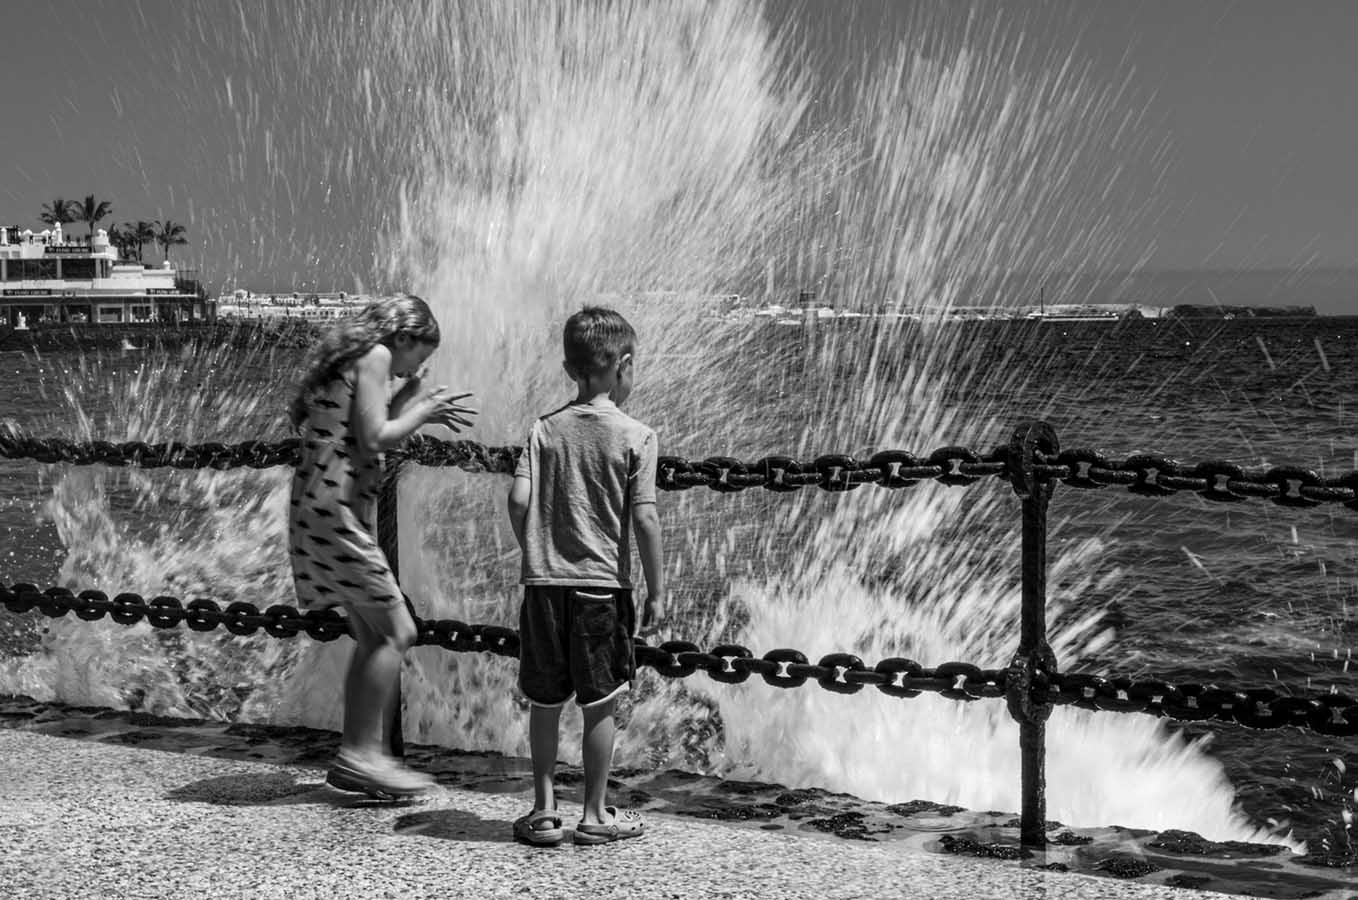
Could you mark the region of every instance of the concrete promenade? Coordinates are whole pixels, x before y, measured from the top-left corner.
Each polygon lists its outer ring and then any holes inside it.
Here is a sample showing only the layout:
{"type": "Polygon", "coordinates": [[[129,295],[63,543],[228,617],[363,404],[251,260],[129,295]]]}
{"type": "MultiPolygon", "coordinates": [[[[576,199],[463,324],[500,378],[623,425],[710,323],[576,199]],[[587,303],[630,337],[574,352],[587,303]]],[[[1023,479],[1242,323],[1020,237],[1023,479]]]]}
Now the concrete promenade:
{"type": "MultiPolygon", "coordinates": [[[[449,787],[433,800],[407,805],[366,803],[324,787],[322,768],[207,756],[212,747],[178,752],[144,749],[129,738],[121,745],[0,727],[0,894],[17,898],[395,898],[514,897],[567,898],[921,898],[971,900],[978,898],[1203,898],[1223,895],[921,852],[906,847],[718,824],[648,812],[648,836],[603,847],[530,848],[511,842],[510,823],[527,808],[523,791],[500,794],[449,787]]],[[[578,814],[578,807],[564,809],[568,826],[578,814]]]]}

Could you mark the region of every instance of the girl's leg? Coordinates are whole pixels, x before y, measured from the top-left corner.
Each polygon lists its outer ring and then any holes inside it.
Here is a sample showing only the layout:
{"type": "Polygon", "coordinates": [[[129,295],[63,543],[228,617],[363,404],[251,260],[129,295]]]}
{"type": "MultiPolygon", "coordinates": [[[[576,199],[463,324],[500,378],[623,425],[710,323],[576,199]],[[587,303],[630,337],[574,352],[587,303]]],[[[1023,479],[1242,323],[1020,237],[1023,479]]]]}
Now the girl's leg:
{"type": "Polygon", "coordinates": [[[584,774],[584,805],[582,821],[588,823],[606,823],[611,819],[606,811],[607,784],[613,756],[615,733],[614,715],[617,698],[611,698],[603,702],[582,708],[584,725],[582,751],[584,774]]]}
{"type": "Polygon", "coordinates": [[[557,759],[558,747],[560,706],[539,706],[532,703],[530,710],[529,735],[535,797],[533,809],[550,810],[555,809],[554,784],[554,770],[557,759]]]}
{"type": "Polygon", "coordinates": [[[414,642],[417,636],[415,624],[403,604],[389,608],[347,607],[357,644],[345,680],[342,748],[363,758],[376,759],[386,755],[385,733],[398,699],[396,687],[405,652],[414,642]]]}

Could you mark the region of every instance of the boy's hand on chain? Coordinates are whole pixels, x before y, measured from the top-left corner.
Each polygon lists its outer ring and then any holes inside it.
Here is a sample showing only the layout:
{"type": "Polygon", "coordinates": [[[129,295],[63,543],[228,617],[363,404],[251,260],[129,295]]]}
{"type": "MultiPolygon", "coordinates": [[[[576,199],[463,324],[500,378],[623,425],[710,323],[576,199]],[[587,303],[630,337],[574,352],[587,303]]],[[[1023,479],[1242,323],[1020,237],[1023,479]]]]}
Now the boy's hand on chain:
{"type": "Polygon", "coordinates": [[[642,607],[641,624],[637,635],[644,638],[654,636],[658,633],[660,621],[663,617],[665,608],[665,597],[663,593],[648,595],[642,607]]]}

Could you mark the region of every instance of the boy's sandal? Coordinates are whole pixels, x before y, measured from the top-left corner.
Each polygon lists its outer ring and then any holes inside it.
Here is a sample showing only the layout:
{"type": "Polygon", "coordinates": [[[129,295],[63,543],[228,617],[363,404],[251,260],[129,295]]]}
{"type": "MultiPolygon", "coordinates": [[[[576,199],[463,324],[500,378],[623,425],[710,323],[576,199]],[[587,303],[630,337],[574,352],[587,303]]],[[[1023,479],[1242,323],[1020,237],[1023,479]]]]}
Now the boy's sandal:
{"type": "Polygon", "coordinates": [[[535,846],[555,846],[562,842],[565,833],[562,820],[558,813],[552,810],[536,809],[514,821],[514,836],[517,841],[535,846]]]}
{"type": "Polygon", "coordinates": [[[645,823],[640,813],[633,810],[620,810],[615,807],[606,807],[613,817],[610,823],[588,823],[581,821],[575,827],[575,843],[585,845],[599,845],[623,839],[641,836],[645,830],[645,823]]]}

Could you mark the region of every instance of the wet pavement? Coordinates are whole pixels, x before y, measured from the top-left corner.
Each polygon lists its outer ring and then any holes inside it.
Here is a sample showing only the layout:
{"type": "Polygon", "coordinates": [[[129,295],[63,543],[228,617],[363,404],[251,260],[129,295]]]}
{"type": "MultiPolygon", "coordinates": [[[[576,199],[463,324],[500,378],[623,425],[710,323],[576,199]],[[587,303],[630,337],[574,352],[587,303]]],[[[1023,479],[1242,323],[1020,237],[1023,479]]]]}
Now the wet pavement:
{"type": "MultiPolygon", "coordinates": [[[[215,897],[631,896],[670,897],[1192,898],[1218,892],[1264,897],[1358,900],[1358,868],[1328,866],[1268,845],[1210,843],[1188,832],[1074,828],[1050,822],[1051,847],[1038,853],[1019,848],[1015,813],[970,811],[920,800],[888,805],[824,791],[731,781],[681,772],[618,771],[609,800],[645,812],[650,832],[640,839],[601,848],[529,848],[511,842],[511,823],[532,800],[527,759],[419,745],[406,748],[410,765],[436,775],[442,791],[426,800],[404,804],[375,803],[324,786],[324,768],[337,748],[338,734],[314,729],[196,721],[0,697],[1,832],[0,880],[19,897],[176,897],[207,890],[215,897]]],[[[578,816],[581,770],[563,765],[559,779],[566,825],[578,816]]]]}

